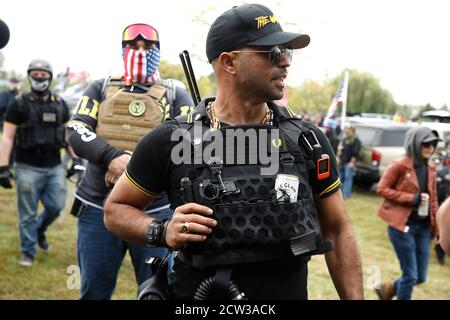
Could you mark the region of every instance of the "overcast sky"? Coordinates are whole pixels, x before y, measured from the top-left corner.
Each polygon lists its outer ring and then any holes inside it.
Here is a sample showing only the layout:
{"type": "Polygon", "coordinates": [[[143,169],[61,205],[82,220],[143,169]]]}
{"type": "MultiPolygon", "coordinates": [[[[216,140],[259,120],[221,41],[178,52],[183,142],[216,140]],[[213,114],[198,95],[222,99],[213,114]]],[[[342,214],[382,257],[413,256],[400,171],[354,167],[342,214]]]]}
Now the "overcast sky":
{"type": "MultiPolygon", "coordinates": [[[[445,103],[450,106],[450,22],[450,2],[443,0],[324,0],[268,1],[260,0],[259,3],[268,5],[279,19],[285,31],[304,32],[311,36],[311,45],[297,52],[289,72],[288,84],[299,85],[307,79],[320,80],[334,77],[346,68],[354,68],[371,73],[380,79],[382,85],[391,92],[398,103],[417,105],[429,102],[438,108],[445,103]]],[[[179,64],[178,53],[187,48],[194,57],[193,63],[197,76],[210,73],[212,69],[205,61],[205,43],[207,28],[194,16],[201,16],[204,21],[211,23],[219,14],[242,1],[167,0],[159,1],[148,0],[118,1],[79,0],[75,1],[59,0],[16,0],[3,2],[0,6],[0,18],[8,24],[11,34],[10,42],[2,51],[5,58],[4,68],[24,73],[28,62],[34,58],[44,58],[52,63],[57,74],[68,66],[74,71],[86,70],[95,78],[122,72],[121,47],[121,34],[124,28],[131,23],[142,22],[153,25],[160,33],[162,58],[179,64]]]]}

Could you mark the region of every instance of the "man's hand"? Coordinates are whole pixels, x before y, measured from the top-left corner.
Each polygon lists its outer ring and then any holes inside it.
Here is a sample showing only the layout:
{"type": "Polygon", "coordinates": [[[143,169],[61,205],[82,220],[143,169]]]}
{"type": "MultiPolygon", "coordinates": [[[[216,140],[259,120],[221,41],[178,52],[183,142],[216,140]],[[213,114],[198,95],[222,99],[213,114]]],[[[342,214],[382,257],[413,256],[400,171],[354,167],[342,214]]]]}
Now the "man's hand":
{"type": "Polygon", "coordinates": [[[12,175],[9,169],[9,166],[0,166],[0,186],[4,187],[2,188],[11,189],[12,187],[12,185],[10,180],[12,176],[12,175]]]}
{"type": "Polygon", "coordinates": [[[217,221],[210,217],[214,212],[208,207],[193,203],[190,203],[183,205],[176,208],[172,218],[166,227],[167,229],[165,233],[165,241],[168,247],[174,249],[180,248],[183,244],[191,242],[201,242],[206,240],[207,236],[212,233],[212,229],[217,225],[217,221]]]}
{"type": "Polygon", "coordinates": [[[349,168],[354,168],[356,163],[356,158],[354,157],[353,156],[348,164],[349,168]]]}
{"type": "Polygon", "coordinates": [[[107,187],[111,187],[110,186],[115,184],[123,173],[124,172],[131,157],[131,155],[127,153],[120,156],[112,160],[109,165],[107,173],[105,175],[105,183],[107,187]]]}

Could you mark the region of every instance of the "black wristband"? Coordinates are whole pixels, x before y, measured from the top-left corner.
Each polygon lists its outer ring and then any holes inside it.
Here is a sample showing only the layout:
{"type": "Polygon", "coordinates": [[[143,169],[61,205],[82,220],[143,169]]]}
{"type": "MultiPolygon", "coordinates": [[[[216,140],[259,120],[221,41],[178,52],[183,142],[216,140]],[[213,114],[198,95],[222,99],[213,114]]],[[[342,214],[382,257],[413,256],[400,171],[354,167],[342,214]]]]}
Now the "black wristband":
{"type": "Polygon", "coordinates": [[[161,245],[168,248],[168,246],[166,240],[166,235],[168,223],[170,222],[170,219],[167,219],[163,220],[162,228],[161,239],[160,237],[161,245]]]}

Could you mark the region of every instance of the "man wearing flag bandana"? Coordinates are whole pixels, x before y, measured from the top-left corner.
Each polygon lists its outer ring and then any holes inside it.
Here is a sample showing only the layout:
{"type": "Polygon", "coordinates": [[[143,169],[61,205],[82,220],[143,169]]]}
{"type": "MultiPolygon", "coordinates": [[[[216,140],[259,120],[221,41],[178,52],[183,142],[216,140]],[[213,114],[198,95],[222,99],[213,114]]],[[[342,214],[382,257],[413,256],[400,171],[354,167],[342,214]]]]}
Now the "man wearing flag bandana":
{"type": "MultiPolygon", "coordinates": [[[[77,247],[81,278],[81,299],[110,299],[114,290],[119,270],[125,254],[129,250],[135,273],[137,283],[140,284],[152,275],[151,267],[144,261],[149,257],[163,257],[168,251],[164,248],[155,248],[133,245],[121,240],[106,229],[103,220],[103,203],[111,189],[124,171],[137,142],[142,136],[165,119],[188,113],[193,103],[187,91],[183,88],[175,86],[173,81],[161,79],[158,72],[160,56],[159,34],[152,26],[139,23],[125,27],[122,38],[122,50],[124,62],[124,73],[121,77],[96,80],[88,86],[77,106],[76,111],[69,124],[69,143],[80,157],[89,159],[89,165],[83,178],[76,190],[72,214],[78,217],[78,232],[77,247]]],[[[159,194],[157,202],[146,208],[147,214],[160,219],[168,219],[172,214],[165,194],[159,194]]]]}

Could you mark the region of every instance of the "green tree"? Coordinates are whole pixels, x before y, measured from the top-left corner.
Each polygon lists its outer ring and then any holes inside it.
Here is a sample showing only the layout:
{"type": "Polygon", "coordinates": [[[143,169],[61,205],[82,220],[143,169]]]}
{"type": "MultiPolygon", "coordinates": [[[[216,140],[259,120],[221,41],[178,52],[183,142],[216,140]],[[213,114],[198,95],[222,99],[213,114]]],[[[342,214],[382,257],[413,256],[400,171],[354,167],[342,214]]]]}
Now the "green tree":
{"type": "Polygon", "coordinates": [[[165,79],[169,78],[172,79],[176,79],[182,81],[185,85],[187,88],[187,83],[182,66],[180,64],[176,65],[172,64],[168,61],[162,60],[159,65],[158,69],[162,78],[165,79]]]}
{"type": "Polygon", "coordinates": [[[212,73],[207,76],[202,76],[198,81],[198,87],[202,98],[213,96],[217,95],[216,94],[217,87],[216,82],[216,77],[214,73],[212,73]]]}
{"type": "MultiPolygon", "coordinates": [[[[347,101],[347,112],[387,113],[392,115],[399,107],[395,102],[390,92],[381,86],[378,79],[368,72],[363,72],[355,70],[350,71],[347,101]]],[[[309,112],[326,112],[333,98],[343,79],[343,72],[339,76],[323,82],[318,82],[309,80],[299,87],[293,88],[288,86],[288,92],[289,106],[296,111],[305,110],[309,112]]],[[[340,112],[342,106],[339,106],[337,112],[340,112]]],[[[405,114],[407,111],[400,108],[405,114]]]]}
{"type": "MultiPolygon", "coordinates": [[[[357,112],[378,113],[393,114],[396,110],[398,106],[395,102],[390,92],[382,87],[378,79],[368,72],[362,72],[355,70],[351,70],[350,73],[348,94],[347,101],[347,112],[357,112]]],[[[334,78],[333,82],[337,87],[341,80],[342,76],[334,78]]]]}
{"type": "Polygon", "coordinates": [[[292,87],[288,87],[288,105],[296,112],[302,111],[315,112],[324,112],[328,107],[331,101],[329,97],[332,91],[332,87],[326,83],[322,82],[318,82],[311,80],[309,80],[299,87],[294,88],[292,87]]]}
{"type": "MultiPolygon", "coordinates": [[[[167,61],[162,60],[159,66],[159,70],[160,74],[163,79],[171,78],[172,79],[176,79],[182,81],[187,89],[189,88],[184,71],[181,64],[175,65],[167,61]]],[[[210,75],[200,77],[197,81],[197,85],[199,89],[202,98],[215,95],[216,91],[216,82],[215,73],[208,74],[210,75]]]]}

